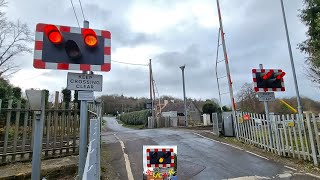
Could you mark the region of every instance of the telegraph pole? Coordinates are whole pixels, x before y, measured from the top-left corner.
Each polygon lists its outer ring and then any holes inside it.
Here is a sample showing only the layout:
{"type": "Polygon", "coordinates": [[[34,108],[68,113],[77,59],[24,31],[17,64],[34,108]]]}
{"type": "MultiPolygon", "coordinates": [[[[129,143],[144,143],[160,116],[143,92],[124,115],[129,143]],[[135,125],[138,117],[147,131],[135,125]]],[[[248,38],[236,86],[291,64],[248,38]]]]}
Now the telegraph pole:
{"type": "Polygon", "coordinates": [[[188,127],[187,114],[187,110],[186,99],[185,86],[185,82],[184,73],[185,65],[180,67],[182,71],[182,75],[183,87],[184,104],[184,108],[185,120],[185,126],[188,127]]]}
{"type": "Polygon", "coordinates": [[[295,69],[293,58],[291,46],[288,30],[286,18],[284,7],[283,0],[280,0],[281,4],[282,12],[284,23],[286,35],[288,47],[288,49],[290,57],[291,66],[293,74],[294,83],[297,99],[298,109],[299,117],[302,118],[303,118],[303,109],[301,103],[297,81],[295,69]]]}

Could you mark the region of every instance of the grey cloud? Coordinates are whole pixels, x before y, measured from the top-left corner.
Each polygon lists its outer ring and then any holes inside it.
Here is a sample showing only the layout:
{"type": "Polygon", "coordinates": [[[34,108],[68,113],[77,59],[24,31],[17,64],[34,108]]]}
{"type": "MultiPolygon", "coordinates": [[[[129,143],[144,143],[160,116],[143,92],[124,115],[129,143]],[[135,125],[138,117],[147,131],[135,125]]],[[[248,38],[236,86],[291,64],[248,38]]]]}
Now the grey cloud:
{"type": "Polygon", "coordinates": [[[165,52],[154,57],[155,61],[155,63],[160,65],[161,67],[158,68],[163,68],[167,70],[173,68],[179,67],[184,64],[188,65],[192,65],[194,68],[198,68],[200,65],[201,64],[199,58],[200,53],[197,45],[192,45],[185,48],[186,49],[181,52],[182,51],[173,51],[165,52]]]}
{"type": "MultiPolygon", "coordinates": [[[[186,92],[188,97],[203,98],[218,98],[216,79],[214,69],[218,27],[210,28],[201,27],[194,16],[181,22],[162,33],[156,34],[147,34],[139,32],[133,32],[126,17],[126,13],[135,1],[111,1],[107,3],[103,1],[93,0],[89,3],[84,3],[84,11],[90,22],[91,27],[99,29],[107,29],[111,31],[113,40],[113,49],[124,46],[131,47],[147,44],[165,48],[165,53],[155,53],[152,58],[154,76],[160,95],[165,94],[182,97],[182,82],[180,66],[186,63],[186,92]]],[[[277,93],[276,96],[294,96],[293,81],[289,61],[279,1],[260,1],[252,0],[231,2],[223,0],[221,4],[225,30],[227,47],[235,95],[243,83],[252,81],[251,68],[257,68],[260,62],[270,68],[282,68],[287,72],[286,81],[287,91],[283,93],[277,93]]],[[[102,73],[104,78],[103,93],[108,94],[122,94],[133,96],[149,96],[148,67],[130,66],[113,63],[111,73],[102,73]]],[[[302,0],[290,0],[290,4],[286,1],[286,10],[296,65],[301,94],[320,100],[317,92],[304,77],[302,68],[304,56],[299,51],[295,49],[295,45],[304,39],[305,27],[299,22],[297,9],[302,7],[302,0]]],[[[55,23],[76,24],[70,4],[64,3],[62,9],[63,13],[59,14],[54,18],[47,14],[55,12],[52,8],[47,12],[41,11],[42,17],[31,18],[39,15],[35,11],[29,14],[24,11],[30,8],[27,3],[25,8],[19,6],[21,11],[20,15],[25,16],[28,22],[35,23],[40,20],[55,23]]],[[[66,84],[66,72],[55,71],[46,75],[50,77],[56,77],[57,81],[45,85],[51,89],[58,90],[66,84]]],[[[165,9],[180,5],[183,1],[171,1],[167,4],[162,1],[142,1],[165,9]]],[[[221,79],[221,92],[228,92],[227,79],[221,79]]],[[[218,68],[220,76],[225,74],[225,68],[222,62],[218,68]]],[[[223,102],[229,105],[230,101],[228,95],[223,95],[223,102]]],[[[212,14],[216,16],[217,10],[213,9],[212,14]]],[[[219,59],[223,59],[221,48],[219,59]]],[[[27,66],[31,68],[31,59],[27,66]]],[[[26,62],[29,57],[22,57],[26,62]]],[[[212,0],[207,2],[215,4],[212,0]]],[[[76,11],[80,10],[77,5],[76,11]]]]}
{"type": "Polygon", "coordinates": [[[112,6],[104,7],[106,6],[100,6],[97,4],[90,4],[86,6],[84,10],[86,13],[89,20],[92,19],[92,26],[95,27],[95,25],[99,27],[110,31],[112,35],[112,40],[114,48],[119,47],[127,46],[132,47],[147,43],[151,43],[157,41],[158,39],[157,35],[152,35],[139,32],[134,32],[130,29],[128,20],[123,16],[128,10],[131,1],[124,2],[122,1],[117,1],[117,3],[114,1],[112,6]],[[114,10],[113,7],[118,7],[114,10]]]}

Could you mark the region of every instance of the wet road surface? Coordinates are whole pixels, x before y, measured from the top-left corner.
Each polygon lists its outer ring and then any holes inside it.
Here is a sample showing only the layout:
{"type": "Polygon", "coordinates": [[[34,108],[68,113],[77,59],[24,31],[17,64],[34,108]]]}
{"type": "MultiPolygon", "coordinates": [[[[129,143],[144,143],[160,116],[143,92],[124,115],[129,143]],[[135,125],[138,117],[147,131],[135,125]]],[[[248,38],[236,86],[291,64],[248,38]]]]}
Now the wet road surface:
{"type": "Polygon", "coordinates": [[[134,180],[143,180],[142,151],[143,145],[178,145],[177,149],[178,165],[177,169],[178,173],[178,178],[182,180],[192,179],[197,180],[209,180],[232,179],[297,179],[310,180],[315,178],[307,175],[297,174],[294,170],[287,168],[282,164],[256,156],[246,152],[199,136],[191,131],[184,129],[178,129],[168,128],[135,130],[123,127],[113,118],[106,118],[107,131],[102,133],[102,141],[107,144],[108,151],[112,157],[117,157],[110,162],[117,172],[119,179],[131,179],[127,177],[133,175],[134,180]],[[128,155],[128,159],[132,173],[127,172],[125,162],[124,153],[128,155]],[[120,141],[122,141],[124,146],[123,151],[121,145],[120,141]]]}

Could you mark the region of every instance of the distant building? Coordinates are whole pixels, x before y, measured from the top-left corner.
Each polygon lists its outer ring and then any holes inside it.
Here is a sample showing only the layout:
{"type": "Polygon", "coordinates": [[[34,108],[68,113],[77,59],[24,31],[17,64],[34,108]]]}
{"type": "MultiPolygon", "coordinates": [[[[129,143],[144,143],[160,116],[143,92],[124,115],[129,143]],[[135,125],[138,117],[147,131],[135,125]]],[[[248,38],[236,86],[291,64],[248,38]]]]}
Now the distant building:
{"type": "MultiPolygon", "coordinates": [[[[165,105],[161,110],[161,115],[164,117],[168,117],[176,119],[178,119],[178,125],[181,126],[185,125],[184,118],[185,114],[184,109],[184,104],[183,102],[173,103],[168,103],[168,100],[165,104],[165,105]]],[[[193,123],[197,123],[197,121],[201,122],[201,116],[202,112],[201,111],[196,105],[194,102],[187,102],[187,109],[188,121],[193,123]]]]}

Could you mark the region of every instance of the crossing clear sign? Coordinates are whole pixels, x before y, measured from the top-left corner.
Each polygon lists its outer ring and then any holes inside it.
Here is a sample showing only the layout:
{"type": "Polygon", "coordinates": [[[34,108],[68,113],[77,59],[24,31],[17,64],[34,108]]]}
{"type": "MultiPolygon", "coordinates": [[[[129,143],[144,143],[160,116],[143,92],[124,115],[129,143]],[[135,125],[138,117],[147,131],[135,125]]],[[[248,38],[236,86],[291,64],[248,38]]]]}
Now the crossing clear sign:
{"type": "Polygon", "coordinates": [[[102,86],[103,80],[102,75],[88,74],[76,73],[72,73],[68,72],[67,79],[67,89],[71,90],[90,91],[97,91],[101,92],[102,90],[102,86]]]}
{"type": "Polygon", "coordinates": [[[259,101],[275,101],[275,96],[274,92],[259,92],[258,95],[259,101]]]}

